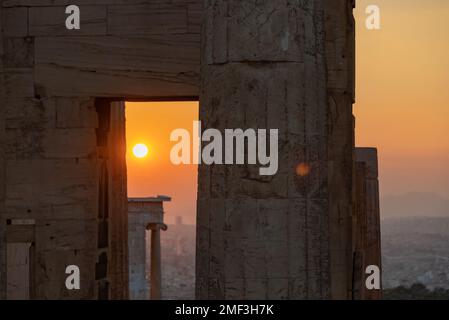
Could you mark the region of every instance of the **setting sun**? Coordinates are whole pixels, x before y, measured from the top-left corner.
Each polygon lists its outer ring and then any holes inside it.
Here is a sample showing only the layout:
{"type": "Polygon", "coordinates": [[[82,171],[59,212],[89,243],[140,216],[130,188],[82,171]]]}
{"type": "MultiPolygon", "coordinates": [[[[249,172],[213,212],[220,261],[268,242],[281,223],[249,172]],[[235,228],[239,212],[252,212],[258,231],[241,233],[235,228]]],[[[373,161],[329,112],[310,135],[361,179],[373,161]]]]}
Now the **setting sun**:
{"type": "Polygon", "coordinates": [[[147,156],[148,152],[148,147],[144,144],[138,144],[134,146],[133,150],[133,154],[138,158],[143,158],[147,156]]]}

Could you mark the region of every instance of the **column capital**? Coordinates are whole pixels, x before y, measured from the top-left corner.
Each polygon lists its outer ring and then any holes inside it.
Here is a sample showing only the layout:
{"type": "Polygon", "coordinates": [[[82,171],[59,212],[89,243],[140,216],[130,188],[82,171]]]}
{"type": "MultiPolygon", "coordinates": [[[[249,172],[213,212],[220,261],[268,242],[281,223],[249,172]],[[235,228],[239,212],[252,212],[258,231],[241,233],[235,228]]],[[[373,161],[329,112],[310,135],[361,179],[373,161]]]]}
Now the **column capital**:
{"type": "Polygon", "coordinates": [[[147,230],[153,230],[151,231],[161,230],[165,231],[169,228],[168,227],[166,224],[159,222],[155,223],[148,223],[146,227],[147,230]]]}

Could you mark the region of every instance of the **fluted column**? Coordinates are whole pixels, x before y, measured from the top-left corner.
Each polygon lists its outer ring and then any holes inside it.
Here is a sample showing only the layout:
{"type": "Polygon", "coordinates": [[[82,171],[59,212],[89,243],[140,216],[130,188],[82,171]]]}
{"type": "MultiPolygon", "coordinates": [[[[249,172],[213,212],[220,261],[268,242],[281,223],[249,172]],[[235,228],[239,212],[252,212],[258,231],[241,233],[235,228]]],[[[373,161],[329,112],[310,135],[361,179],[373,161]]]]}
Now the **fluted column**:
{"type": "Polygon", "coordinates": [[[211,0],[206,2],[203,25],[200,112],[203,129],[214,128],[224,133],[224,129],[279,129],[279,171],[273,176],[259,176],[259,165],[200,165],[198,194],[196,294],[199,299],[309,299],[350,298],[351,272],[351,234],[353,139],[352,107],[353,95],[353,40],[352,1],[344,0],[291,1],[285,0],[239,1],[211,0]]]}

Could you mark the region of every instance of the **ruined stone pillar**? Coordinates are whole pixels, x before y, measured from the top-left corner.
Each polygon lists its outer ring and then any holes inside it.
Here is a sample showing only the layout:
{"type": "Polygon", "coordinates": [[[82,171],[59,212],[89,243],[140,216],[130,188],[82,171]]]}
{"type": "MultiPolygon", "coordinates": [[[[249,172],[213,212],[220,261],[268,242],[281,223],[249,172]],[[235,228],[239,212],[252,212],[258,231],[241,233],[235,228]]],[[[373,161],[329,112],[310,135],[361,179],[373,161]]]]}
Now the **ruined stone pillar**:
{"type": "Polygon", "coordinates": [[[356,183],[355,187],[356,193],[356,209],[354,219],[354,251],[356,257],[354,267],[355,272],[354,277],[355,281],[354,286],[354,298],[367,300],[374,299],[382,299],[382,289],[367,290],[365,283],[367,266],[373,265],[378,266],[381,270],[381,244],[380,221],[379,194],[378,171],[378,163],[377,150],[374,148],[356,148],[355,152],[357,169],[356,174],[356,183]]]}
{"type": "Polygon", "coordinates": [[[352,121],[354,46],[353,1],[341,0],[291,1],[287,0],[243,1],[210,0],[206,2],[203,25],[200,113],[203,129],[214,128],[224,133],[224,129],[279,129],[279,170],[275,176],[260,176],[257,165],[199,165],[199,175],[197,232],[196,293],[198,299],[345,299],[350,297],[352,266],[351,233],[352,191],[354,134],[352,121]]]}
{"type": "Polygon", "coordinates": [[[164,223],[163,201],[171,201],[170,197],[164,196],[157,197],[137,198],[130,198],[128,204],[129,234],[129,270],[130,298],[133,300],[157,300],[161,299],[161,244],[160,235],[161,229],[166,231],[167,227],[164,223]]]}

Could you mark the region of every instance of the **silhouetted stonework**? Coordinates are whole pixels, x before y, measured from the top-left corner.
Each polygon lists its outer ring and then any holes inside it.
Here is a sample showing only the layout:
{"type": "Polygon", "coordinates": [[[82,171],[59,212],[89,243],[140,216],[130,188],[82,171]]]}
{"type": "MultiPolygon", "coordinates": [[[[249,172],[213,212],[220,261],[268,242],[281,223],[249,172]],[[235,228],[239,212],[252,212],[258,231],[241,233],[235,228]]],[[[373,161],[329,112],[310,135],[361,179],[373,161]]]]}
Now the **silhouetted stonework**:
{"type": "Polygon", "coordinates": [[[365,283],[366,275],[365,271],[367,266],[374,265],[381,268],[381,245],[380,222],[379,195],[378,170],[378,165],[377,150],[374,148],[356,148],[356,174],[355,191],[356,195],[353,231],[354,261],[354,299],[380,299],[382,296],[382,290],[367,290],[365,283]]]}
{"type": "Polygon", "coordinates": [[[27,228],[33,245],[33,298],[128,298],[126,182],[123,99],[201,99],[201,118],[205,128],[280,128],[280,170],[276,176],[261,178],[252,166],[201,166],[199,170],[197,292],[198,298],[350,298],[352,285],[352,229],[354,132],[352,114],[354,94],[354,41],[353,0],[280,1],[168,0],[138,4],[125,1],[83,1],[81,31],[65,30],[65,7],[52,1],[6,0],[1,2],[0,79],[0,298],[6,295],[6,248],[9,234],[17,234],[17,224],[6,225],[9,220],[34,219],[36,225],[27,228]],[[76,263],[81,269],[81,291],[68,291],[65,287],[65,266],[76,263]],[[296,166],[303,162],[312,169],[307,176],[296,175],[296,166]],[[200,26],[203,2],[207,4],[204,13],[203,42],[200,46],[200,26]]]}
{"type": "Polygon", "coordinates": [[[0,6],[1,37],[0,42],[0,192],[0,299],[6,296],[6,243],[17,240],[7,238],[6,228],[17,230],[19,226],[7,226],[6,221],[13,219],[35,219],[31,241],[36,245],[32,262],[35,267],[33,276],[34,290],[31,298],[109,298],[116,299],[128,297],[126,179],[123,99],[143,98],[190,99],[198,96],[201,1],[143,1],[81,1],[81,30],[70,30],[65,29],[65,6],[69,2],[48,0],[37,1],[21,0],[3,0],[0,6]],[[79,265],[81,272],[81,290],[68,291],[65,287],[65,267],[71,264],[79,265]]]}
{"type": "Polygon", "coordinates": [[[352,183],[354,136],[352,110],[354,91],[354,23],[352,14],[353,2],[345,0],[295,2],[287,1],[235,1],[213,0],[206,3],[204,23],[201,82],[201,119],[205,129],[254,128],[279,129],[280,160],[278,173],[271,177],[260,177],[255,166],[200,166],[198,202],[197,237],[197,299],[308,299],[349,298],[352,284],[352,250],[351,235],[352,213],[352,183]],[[301,162],[310,167],[310,173],[301,177],[295,169],[301,162]]]}

